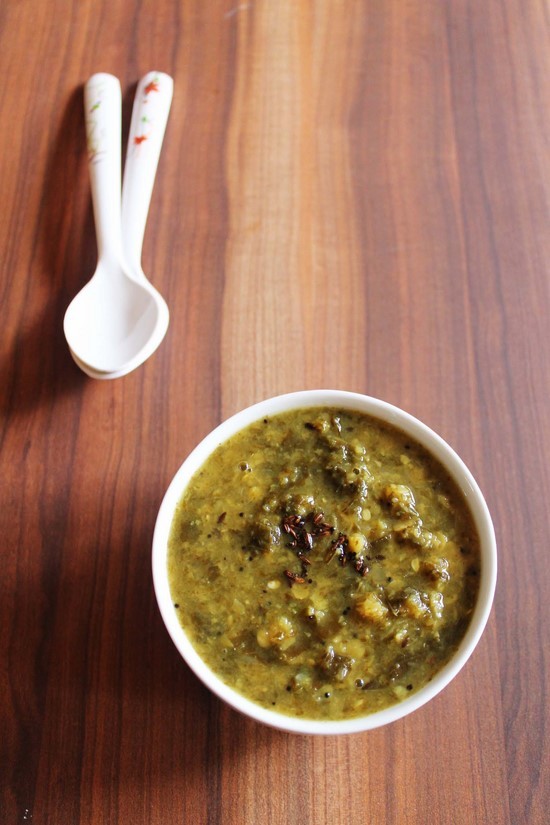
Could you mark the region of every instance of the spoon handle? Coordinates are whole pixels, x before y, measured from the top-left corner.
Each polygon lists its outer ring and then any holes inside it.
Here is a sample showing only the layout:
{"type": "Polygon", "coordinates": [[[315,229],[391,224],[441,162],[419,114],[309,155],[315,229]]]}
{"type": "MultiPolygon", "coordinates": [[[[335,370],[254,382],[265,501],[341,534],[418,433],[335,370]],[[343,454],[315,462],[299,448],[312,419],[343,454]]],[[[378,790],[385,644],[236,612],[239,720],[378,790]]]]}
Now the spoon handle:
{"type": "Polygon", "coordinates": [[[107,73],[96,73],[85,83],[84,98],[89,167],[99,258],[119,262],[121,253],[121,230],[120,207],[121,202],[120,179],[121,157],[121,87],[117,78],[107,73]]]}
{"type": "Polygon", "coordinates": [[[122,198],[122,233],[125,257],[133,274],[143,278],[140,261],[144,234],[157,167],[173,93],[173,81],[171,77],[161,72],[153,71],[143,77],[137,85],[132,115],[124,174],[122,198]]]}

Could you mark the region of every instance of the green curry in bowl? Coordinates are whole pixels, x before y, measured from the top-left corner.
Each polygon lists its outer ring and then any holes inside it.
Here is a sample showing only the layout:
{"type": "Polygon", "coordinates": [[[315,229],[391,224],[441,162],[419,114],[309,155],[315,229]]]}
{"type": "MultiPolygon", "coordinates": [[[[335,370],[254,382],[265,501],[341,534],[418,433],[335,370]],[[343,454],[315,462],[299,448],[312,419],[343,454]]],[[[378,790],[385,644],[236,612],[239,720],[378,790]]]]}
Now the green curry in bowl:
{"type": "Polygon", "coordinates": [[[263,417],[232,435],[211,453],[189,481],[173,514],[167,553],[168,580],[173,604],[182,628],[200,657],[223,682],[252,702],[283,715],[315,720],[343,720],[375,713],[407,698],[426,685],[451,660],[466,632],[477,600],[480,572],[480,542],[473,518],[460,490],[437,459],[403,430],[359,410],[322,406],[290,410],[263,417]]]}

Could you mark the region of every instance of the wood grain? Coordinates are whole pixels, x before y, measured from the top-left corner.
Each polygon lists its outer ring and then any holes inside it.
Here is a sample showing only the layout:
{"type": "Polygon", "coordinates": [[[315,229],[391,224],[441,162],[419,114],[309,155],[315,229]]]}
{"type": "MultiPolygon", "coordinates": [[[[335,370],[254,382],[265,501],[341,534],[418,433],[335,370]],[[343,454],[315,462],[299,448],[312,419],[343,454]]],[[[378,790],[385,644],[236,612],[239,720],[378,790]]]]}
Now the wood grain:
{"type": "Polygon", "coordinates": [[[332,823],[545,823],[550,805],[547,675],[550,665],[546,631],[550,603],[547,502],[550,496],[549,234],[550,20],[545,0],[308,0],[81,2],[8,2],[0,9],[2,99],[0,232],[2,329],[0,347],[2,575],[0,579],[0,821],[8,823],[332,823]],[[497,529],[501,567],[493,615],[479,647],[461,675],[431,704],[386,729],[340,739],[290,736],[245,721],[212,697],[179,659],[157,614],[150,574],[150,545],[156,513],[165,488],[186,454],[222,417],[275,393],[321,386],[366,392],[402,406],[439,431],[465,458],[486,494],[497,529]],[[92,382],[73,365],[61,332],[65,307],[93,272],[96,253],[84,143],[82,84],[94,71],[111,71],[122,79],[126,131],[136,82],[151,67],[174,76],[175,96],[145,240],[144,268],[171,306],[171,329],[157,353],[139,370],[116,382],[92,382]]]}

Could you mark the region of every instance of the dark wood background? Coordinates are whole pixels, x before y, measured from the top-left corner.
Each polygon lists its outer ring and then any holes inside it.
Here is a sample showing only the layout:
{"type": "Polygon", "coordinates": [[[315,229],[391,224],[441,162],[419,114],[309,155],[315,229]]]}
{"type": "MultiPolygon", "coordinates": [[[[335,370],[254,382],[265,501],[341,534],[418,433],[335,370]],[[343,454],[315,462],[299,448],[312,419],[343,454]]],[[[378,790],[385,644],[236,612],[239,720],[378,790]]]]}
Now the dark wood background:
{"type": "Polygon", "coordinates": [[[5,0],[0,11],[0,181],[1,330],[0,819],[3,823],[332,823],[514,823],[548,823],[550,800],[548,714],[550,558],[549,521],[550,10],[546,0],[253,0],[249,2],[5,0]],[[402,406],[440,432],[465,458],[486,494],[497,532],[501,565],[494,609],[480,646],[458,678],[431,704],[386,729],[344,738],[308,738],[275,732],[242,719],[208,693],[180,660],[161,623],[150,579],[150,545],[157,509],[171,477],[188,452],[216,423],[244,406],[281,391],[330,386],[368,393],[402,406]],[[101,383],[85,377],[71,361],[62,333],[63,311],[94,270],[96,254],[83,126],[82,85],[94,71],[110,71],[122,79],[126,130],[137,78],[153,68],[174,76],[175,94],[145,241],[144,268],[170,305],[171,324],[163,345],[145,365],[123,379],[101,383]]]}

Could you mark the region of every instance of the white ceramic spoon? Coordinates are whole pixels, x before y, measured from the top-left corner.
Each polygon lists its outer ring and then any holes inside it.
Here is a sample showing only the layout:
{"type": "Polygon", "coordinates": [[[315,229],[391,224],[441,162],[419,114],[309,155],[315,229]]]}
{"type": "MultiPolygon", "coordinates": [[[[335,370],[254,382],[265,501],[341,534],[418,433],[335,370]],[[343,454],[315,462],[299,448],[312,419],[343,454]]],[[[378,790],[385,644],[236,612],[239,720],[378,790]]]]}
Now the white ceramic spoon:
{"type": "MultiPolygon", "coordinates": [[[[138,84],[134,101],[127,152],[122,193],[122,227],[123,249],[129,272],[138,282],[148,283],[141,267],[141,251],[148,210],[173,92],[173,81],[168,75],[158,72],[149,72],[138,84]]],[[[130,371],[126,369],[114,372],[103,372],[95,370],[85,363],[71,350],[71,354],[79,368],[92,378],[103,380],[120,377],[130,371]]]]}
{"type": "Polygon", "coordinates": [[[119,81],[109,74],[92,75],[85,88],[85,102],[90,174],[99,254],[98,266],[92,279],[71,302],[64,318],[64,330],[71,353],[78,366],[91,377],[105,379],[120,377],[134,369],[149,357],[163,340],[169,321],[168,309],[163,299],[145,277],[140,262],[142,242],[156,170],[172,96],[173,80],[163,73],[151,72],[139,82],[134,105],[125,173],[124,214],[121,219],[120,166],[121,97],[119,81]]]}

